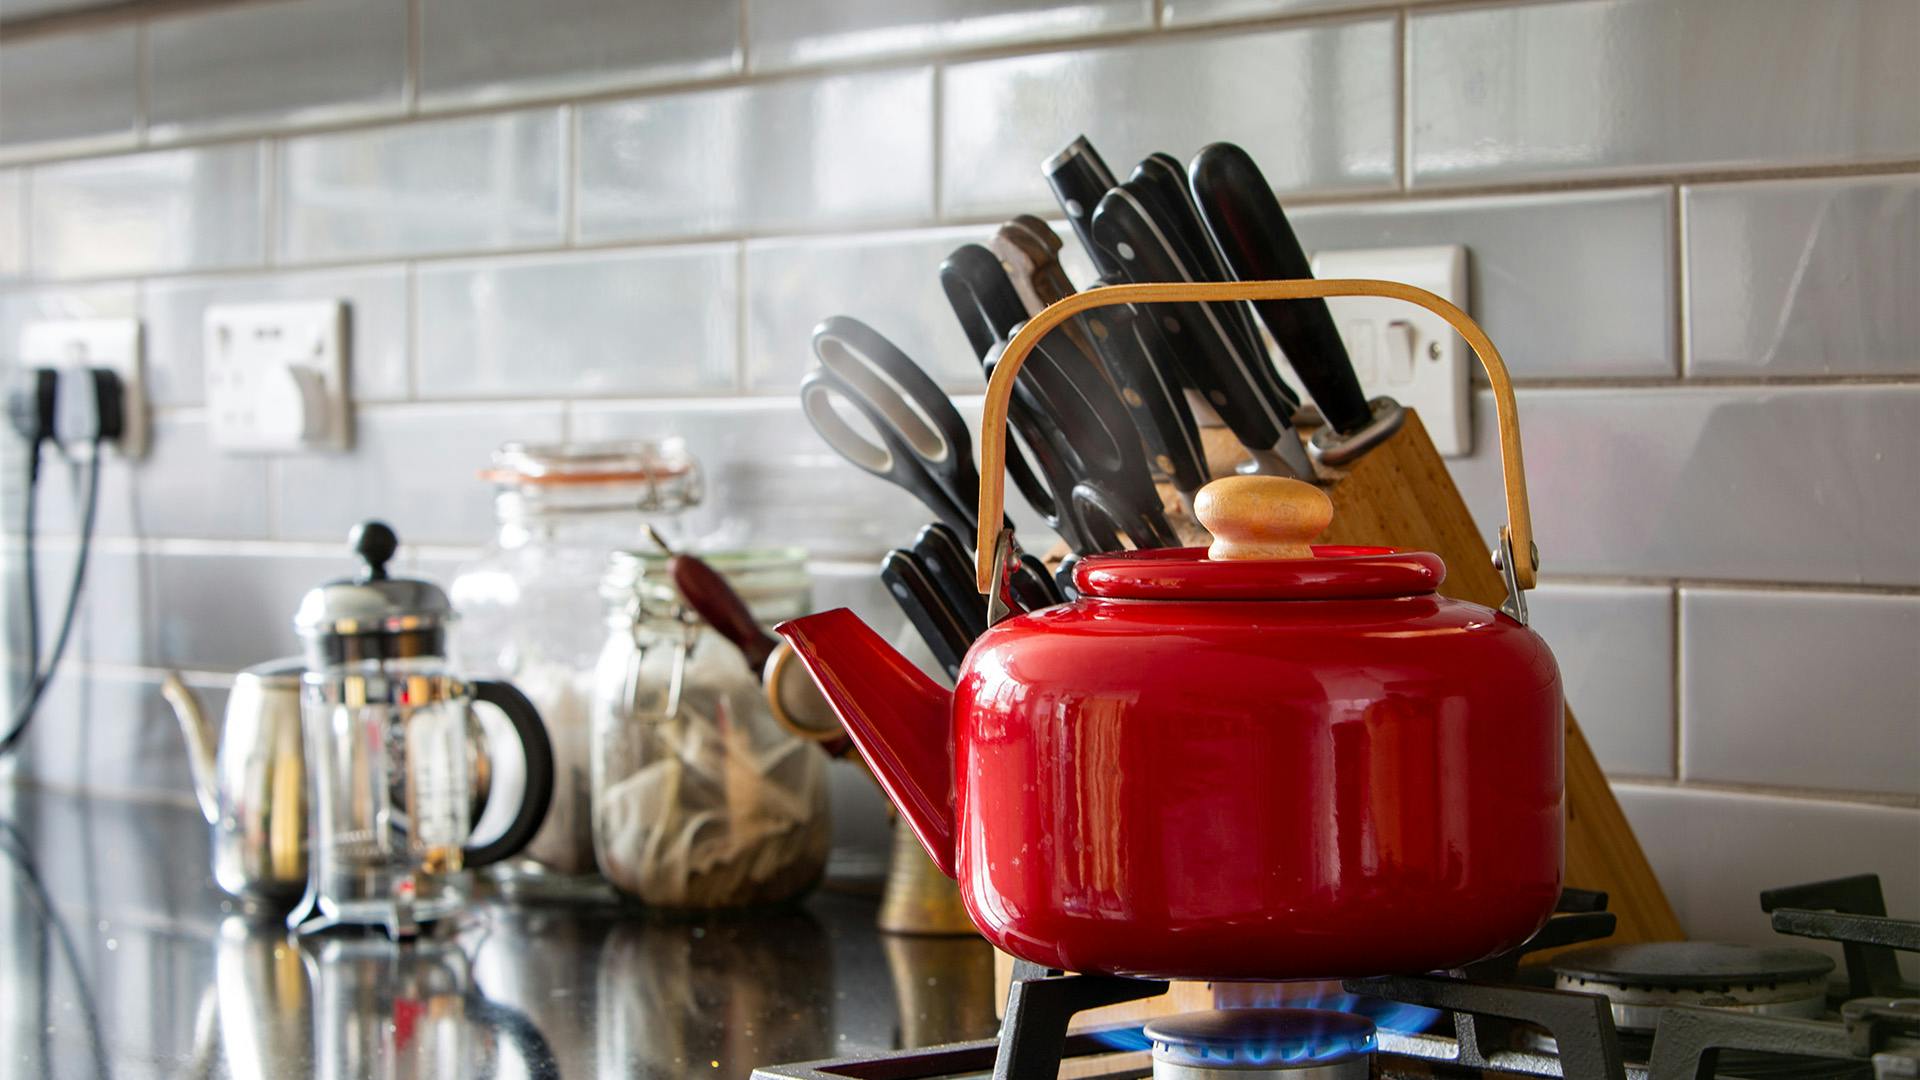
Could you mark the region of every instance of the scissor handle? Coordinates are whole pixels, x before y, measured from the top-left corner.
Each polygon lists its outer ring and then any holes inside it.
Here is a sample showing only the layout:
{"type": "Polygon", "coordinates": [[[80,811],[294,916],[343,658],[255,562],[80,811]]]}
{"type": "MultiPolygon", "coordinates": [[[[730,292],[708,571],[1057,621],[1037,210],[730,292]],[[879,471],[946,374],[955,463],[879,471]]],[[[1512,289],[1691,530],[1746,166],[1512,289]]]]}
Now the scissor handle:
{"type": "Polygon", "coordinates": [[[1077,313],[1108,305],[1249,300],[1283,300],[1345,296],[1375,296],[1412,302],[1441,316],[1466,340],[1485,370],[1495,396],[1508,520],[1500,532],[1502,551],[1513,553],[1503,568],[1520,590],[1534,588],[1538,565],[1525,482],[1515,396],[1507,369],[1498,351],[1479,325],[1458,307],[1431,292],[1401,283],[1369,279],[1296,280],[1112,285],[1080,292],[1054,303],[1028,321],[1005,347],[988,382],[980,441],[980,510],[976,548],[977,588],[986,595],[992,592],[997,574],[994,552],[1004,498],[1004,424],[1014,376],[1042,336],[1077,313]]]}

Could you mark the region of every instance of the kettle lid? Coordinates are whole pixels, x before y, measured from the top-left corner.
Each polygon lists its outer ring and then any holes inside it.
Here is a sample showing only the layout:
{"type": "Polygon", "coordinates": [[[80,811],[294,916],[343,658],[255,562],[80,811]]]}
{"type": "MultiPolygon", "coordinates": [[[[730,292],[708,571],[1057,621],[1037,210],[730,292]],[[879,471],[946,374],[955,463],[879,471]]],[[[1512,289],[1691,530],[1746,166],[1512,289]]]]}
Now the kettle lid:
{"type": "Polygon", "coordinates": [[[383,522],[371,519],[355,526],[349,536],[350,548],[363,564],[356,575],[327,582],[306,592],[294,618],[296,630],[305,638],[396,633],[440,628],[452,618],[453,611],[445,591],[426,580],[390,577],[386,568],[400,545],[394,530],[383,522]]]}
{"type": "Polygon", "coordinates": [[[1445,577],[1445,565],[1437,554],[1384,547],[1313,545],[1308,542],[1325,530],[1332,517],[1332,503],[1321,489],[1297,480],[1268,476],[1239,476],[1217,479],[1201,490],[1194,512],[1214,537],[1210,548],[1150,549],[1088,556],[1075,564],[1075,585],[1083,594],[1120,599],[1203,600],[1320,600],[1388,598],[1434,593],[1445,577]]]}

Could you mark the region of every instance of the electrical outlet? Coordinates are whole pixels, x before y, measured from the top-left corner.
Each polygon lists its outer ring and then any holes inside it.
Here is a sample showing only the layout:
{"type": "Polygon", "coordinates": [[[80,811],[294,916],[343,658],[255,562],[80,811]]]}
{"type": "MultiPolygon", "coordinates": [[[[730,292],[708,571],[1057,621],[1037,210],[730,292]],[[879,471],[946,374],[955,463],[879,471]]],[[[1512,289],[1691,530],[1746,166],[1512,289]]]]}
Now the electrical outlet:
{"type": "Polygon", "coordinates": [[[350,444],[350,403],[346,381],[346,307],[339,301],[301,302],[211,306],[204,314],[204,372],[212,445],[229,451],[279,453],[347,449],[350,444]]]}
{"type": "Polygon", "coordinates": [[[114,444],[120,456],[131,461],[145,456],[149,445],[149,427],[144,377],[142,325],[136,318],[107,319],[54,320],[31,322],[22,327],[19,360],[25,367],[76,368],[102,368],[114,371],[122,383],[124,420],[122,434],[114,444]]]}
{"type": "MultiPolygon", "coordinates": [[[[1367,397],[1386,395],[1416,410],[1442,456],[1464,456],[1472,451],[1471,384],[1473,359],[1471,351],[1445,320],[1426,309],[1400,300],[1374,297],[1336,297],[1326,301],[1367,397]]],[[[1400,282],[1430,291],[1463,309],[1468,306],[1466,247],[1450,245],[1413,248],[1326,251],[1315,253],[1311,264],[1316,278],[1367,278],[1400,282]]]]}

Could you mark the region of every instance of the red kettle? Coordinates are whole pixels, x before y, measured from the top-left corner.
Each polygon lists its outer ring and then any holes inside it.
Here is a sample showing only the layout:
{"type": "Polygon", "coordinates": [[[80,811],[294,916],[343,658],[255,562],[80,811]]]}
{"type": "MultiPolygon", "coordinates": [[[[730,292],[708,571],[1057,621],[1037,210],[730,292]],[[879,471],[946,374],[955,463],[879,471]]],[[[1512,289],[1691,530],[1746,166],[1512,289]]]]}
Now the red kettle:
{"type": "Polygon", "coordinates": [[[1043,333],[1080,310],[1109,303],[1384,295],[1415,301],[1447,317],[1482,357],[1499,402],[1509,516],[1500,547],[1511,598],[1503,612],[1436,595],[1446,569],[1433,553],[1307,544],[1331,521],[1331,502],[1313,485],[1272,477],[1228,477],[1203,488],[1195,510],[1215,538],[1209,549],[1147,550],[1085,557],[1074,570],[1078,601],[1000,620],[973,644],[952,693],[935,684],[844,608],[780,625],[887,792],[941,870],[957,878],[972,922],[1003,951],[1054,968],[1152,977],[1279,980],[1425,971],[1463,966],[1521,943],[1550,917],[1560,889],[1564,825],[1561,682],[1547,645],[1526,626],[1521,594],[1535,574],[1511,387],[1497,351],[1466,315],[1428,292],[1388,282],[1325,281],[1115,286],[1071,296],[1038,315],[1010,342],[990,381],[981,440],[981,586],[1003,597],[1011,534],[1002,530],[1004,416],[1013,373],[1043,333]]]}

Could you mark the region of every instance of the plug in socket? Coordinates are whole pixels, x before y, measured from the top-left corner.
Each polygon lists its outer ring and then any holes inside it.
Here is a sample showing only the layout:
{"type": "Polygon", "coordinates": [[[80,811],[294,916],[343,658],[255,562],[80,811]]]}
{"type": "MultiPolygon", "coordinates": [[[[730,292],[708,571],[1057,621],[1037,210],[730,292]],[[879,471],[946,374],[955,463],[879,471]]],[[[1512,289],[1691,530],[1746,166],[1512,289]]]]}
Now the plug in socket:
{"type": "Polygon", "coordinates": [[[143,335],[138,319],[85,319],[31,322],[23,328],[20,341],[20,360],[23,365],[57,369],[102,368],[114,371],[122,385],[122,431],[113,444],[124,459],[133,460],[145,457],[149,444],[148,406],[144,384],[143,335]]]}

